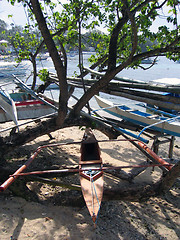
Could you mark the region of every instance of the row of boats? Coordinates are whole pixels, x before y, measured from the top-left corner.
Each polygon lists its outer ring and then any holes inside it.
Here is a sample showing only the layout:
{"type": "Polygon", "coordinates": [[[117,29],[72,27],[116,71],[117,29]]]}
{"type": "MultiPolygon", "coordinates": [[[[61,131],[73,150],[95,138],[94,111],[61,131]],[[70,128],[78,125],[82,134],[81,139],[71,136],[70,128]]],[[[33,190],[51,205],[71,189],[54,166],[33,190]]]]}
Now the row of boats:
{"type": "MultiPolygon", "coordinates": [[[[19,79],[15,77],[15,81],[16,85],[22,89],[18,92],[9,93],[1,88],[0,91],[0,123],[11,121],[13,120],[16,125],[18,125],[18,120],[34,119],[48,115],[57,113],[57,109],[58,107],[56,102],[50,99],[45,97],[46,96],[41,97],[33,91],[24,83],[19,79]]],[[[178,112],[175,114],[159,110],[153,106],[149,107],[148,105],[142,104],[138,104],[146,110],[144,111],[140,110],[140,108],[134,109],[131,108],[127,105],[118,105],[103,98],[95,95],[95,99],[99,106],[101,110],[110,114],[113,118],[114,116],[119,119],[140,126],[145,130],[149,129],[158,132],[180,137],[180,123],[178,120],[180,117],[178,112]],[[150,110],[151,112],[146,111],[150,110]]],[[[97,112],[100,109],[95,109],[93,113],[97,112]]],[[[180,95],[176,96],[180,98],[180,95]]]]}

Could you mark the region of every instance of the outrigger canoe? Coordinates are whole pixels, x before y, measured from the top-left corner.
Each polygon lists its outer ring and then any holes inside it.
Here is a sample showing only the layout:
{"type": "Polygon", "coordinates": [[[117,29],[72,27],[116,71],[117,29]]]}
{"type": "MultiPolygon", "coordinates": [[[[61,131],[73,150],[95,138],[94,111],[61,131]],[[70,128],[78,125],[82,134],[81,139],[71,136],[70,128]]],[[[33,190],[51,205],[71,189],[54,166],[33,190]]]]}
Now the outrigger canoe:
{"type": "Polygon", "coordinates": [[[98,96],[94,96],[97,102],[101,109],[109,113],[110,114],[122,119],[123,119],[136,125],[151,129],[159,132],[168,134],[169,135],[176,136],[180,137],[180,122],[176,121],[175,120],[180,117],[180,116],[177,116],[173,118],[162,117],[158,115],[154,115],[139,110],[133,109],[125,105],[115,105],[111,102],[98,96]]]}
{"type": "Polygon", "coordinates": [[[142,151],[147,153],[155,162],[155,164],[139,165],[133,165],[114,167],[103,167],[102,160],[100,154],[100,150],[98,142],[114,141],[115,140],[105,140],[97,141],[90,128],[85,130],[85,132],[82,141],[78,142],[60,143],[55,143],[47,145],[39,146],[36,150],[24,164],[16,170],[14,174],[10,175],[6,181],[0,185],[0,193],[6,190],[17,178],[21,176],[45,174],[50,173],[58,173],[79,172],[80,178],[81,187],[83,196],[93,221],[96,225],[98,215],[100,208],[103,195],[103,171],[127,168],[155,167],[156,166],[162,167],[163,166],[170,171],[173,165],[168,163],[157,155],[143,143],[137,140],[133,139],[120,139],[116,141],[136,141],[142,151]],[[79,162],[79,169],[71,168],[55,170],[48,170],[29,172],[25,172],[25,171],[38,155],[42,149],[66,145],[72,145],[75,144],[81,144],[81,156],[79,162]]]}
{"type": "Polygon", "coordinates": [[[96,223],[96,221],[100,207],[103,195],[103,181],[102,160],[100,155],[100,151],[98,142],[90,129],[86,129],[81,145],[81,155],[79,163],[79,170],[81,187],[83,196],[90,214],[94,223],[96,223]]]}

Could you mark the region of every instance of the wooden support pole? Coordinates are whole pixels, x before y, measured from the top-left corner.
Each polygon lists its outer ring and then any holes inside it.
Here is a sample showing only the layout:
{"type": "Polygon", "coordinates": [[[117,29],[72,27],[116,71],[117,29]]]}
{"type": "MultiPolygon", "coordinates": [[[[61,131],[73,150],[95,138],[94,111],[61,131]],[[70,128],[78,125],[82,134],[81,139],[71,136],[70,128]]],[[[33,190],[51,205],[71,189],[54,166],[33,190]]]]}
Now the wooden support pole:
{"type": "Polygon", "coordinates": [[[174,146],[175,136],[171,136],[171,138],[169,148],[169,154],[168,156],[171,160],[173,156],[173,150],[174,146]]]}

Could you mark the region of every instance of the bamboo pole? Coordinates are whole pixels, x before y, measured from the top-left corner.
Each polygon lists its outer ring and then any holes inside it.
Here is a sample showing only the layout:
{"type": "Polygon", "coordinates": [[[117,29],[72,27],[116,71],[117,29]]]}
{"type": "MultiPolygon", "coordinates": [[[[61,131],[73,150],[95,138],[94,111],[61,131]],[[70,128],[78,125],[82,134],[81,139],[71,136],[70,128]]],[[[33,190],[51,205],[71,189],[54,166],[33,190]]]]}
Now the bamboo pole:
{"type": "Polygon", "coordinates": [[[18,175],[19,174],[25,170],[32,162],[39,153],[41,150],[41,148],[38,148],[34,153],[25,163],[25,164],[20,167],[14,174],[14,176],[10,176],[0,187],[0,192],[4,191],[17,179],[18,175]]]}
{"type": "Polygon", "coordinates": [[[108,94],[119,96],[133,100],[141,102],[143,102],[153,105],[157,106],[157,105],[164,108],[168,109],[177,110],[175,111],[180,111],[180,104],[168,103],[169,102],[160,101],[148,98],[136,96],[129,94],[121,92],[115,91],[102,91],[108,93],[110,93],[108,94]]]}
{"type": "Polygon", "coordinates": [[[166,165],[164,164],[168,164],[165,160],[161,158],[157,155],[149,148],[143,143],[142,142],[138,142],[138,145],[147,152],[158,162],[163,165],[168,169],[169,170],[171,170],[172,166],[173,165],[169,166],[171,165],[168,166],[168,165],[165,166],[166,165]]]}
{"type": "MultiPolygon", "coordinates": [[[[144,83],[135,82],[139,80],[134,80],[134,83],[132,79],[127,79],[127,81],[124,80],[125,78],[118,78],[119,80],[113,81],[112,79],[108,86],[109,89],[110,85],[113,89],[111,90],[122,88],[126,88],[139,89],[156,91],[160,92],[177,93],[177,95],[180,91],[180,86],[178,86],[170,85],[166,86],[162,84],[143,82],[144,83]],[[123,79],[121,80],[119,79],[123,79]]],[[[80,78],[67,77],[68,83],[69,85],[73,85],[73,83],[80,83],[80,78]]],[[[90,86],[99,80],[89,79],[84,79],[85,84],[90,86]]],[[[50,78],[55,81],[58,81],[58,78],[53,74],[52,76],[50,73],[50,78]]]]}
{"type": "MultiPolygon", "coordinates": [[[[97,169],[99,168],[91,168],[92,171],[96,171],[99,170],[104,171],[109,170],[118,170],[130,168],[142,168],[155,167],[159,167],[163,166],[167,168],[169,171],[173,166],[173,164],[170,164],[166,162],[166,161],[162,159],[162,163],[156,164],[151,164],[133,165],[126,166],[112,167],[104,167],[97,169]]],[[[12,175],[10,175],[10,177],[27,176],[32,175],[49,174],[55,173],[53,174],[60,173],[77,173],[85,171],[84,169],[61,169],[57,170],[58,169],[54,170],[50,170],[36,171],[21,173],[15,173],[12,175]]],[[[157,155],[155,154],[152,155],[154,156],[152,157],[157,158],[157,155]]]]}

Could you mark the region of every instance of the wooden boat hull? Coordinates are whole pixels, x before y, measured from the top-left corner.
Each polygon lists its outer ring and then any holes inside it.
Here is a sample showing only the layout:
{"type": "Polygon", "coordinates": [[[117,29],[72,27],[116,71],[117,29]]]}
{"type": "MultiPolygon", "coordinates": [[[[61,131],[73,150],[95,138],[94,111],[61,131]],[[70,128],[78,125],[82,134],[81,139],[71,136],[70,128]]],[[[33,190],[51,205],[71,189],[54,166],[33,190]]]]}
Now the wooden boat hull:
{"type": "Polygon", "coordinates": [[[166,134],[180,137],[180,126],[179,122],[170,122],[172,123],[166,122],[160,122],[163,120],[169,119],[164,117],[162,118],[154,118],[151,114],[139,111],[140,110],[133,110],[128,107],[124,105],[118,106],[116,106],[111,102],[107,100],[103,99],[98,96],[94,96],[99,106],[105,111],[117,117],[125,120],[144,127],[158,123],[160,123],[156,125],[149,128],[159,132],[166,133],[166,134]]]}
{"type": "Polygon", "coordinates": [[[86,203],[86,205],[88,209],[94,223],[95,223],[100,209],[100,205],[102,200],[103,194],[103,190],[102,192],[103,186],[103,178],[102,176],[96,180],[95,179],[94,185],[95,185],[94,187],[92,186],[93,184],[90,180],[86,179],[82,176],[80,178],[81,187],[84,199],[86,203]],[[96,193],[95,191],[96,188],[96,193]]]}
{"type": "Polygon", "coordinates": [[[101,170],[102,166],[102,160],[100,156],[100,152],[98,143],[91,131],[92,130],[88,129],[85,132],[83,140],[81,146],[81,157],[79,162],[80,176],[80,180],[82,192],[87,207],[94,223],[96,223],[97,217],[99,212],[102,199],[103,195],[103,171],[101,170]]]}
{"type": "MultiPolygon", "coordinates": [[[[152,80],[151,82],[155,85],[159,86],[172,87],[170,86],[179,87],[180,85],[180,79],[178,78],[162,78],[160,79],[152,80]]],[[[171,109],[164,107],[158,105],[158,101],[157,104],[153,105],[147,104],[148,107],[150,107],[160,110],[165,111],[165,112],[177,115],[179,111],[171,109]]],[[[162,95],[166,96],[173,97],[178,100],[175,100],[174,103],[178,104],[180,97],[180,93],[163,93],[162,95]]]]}

